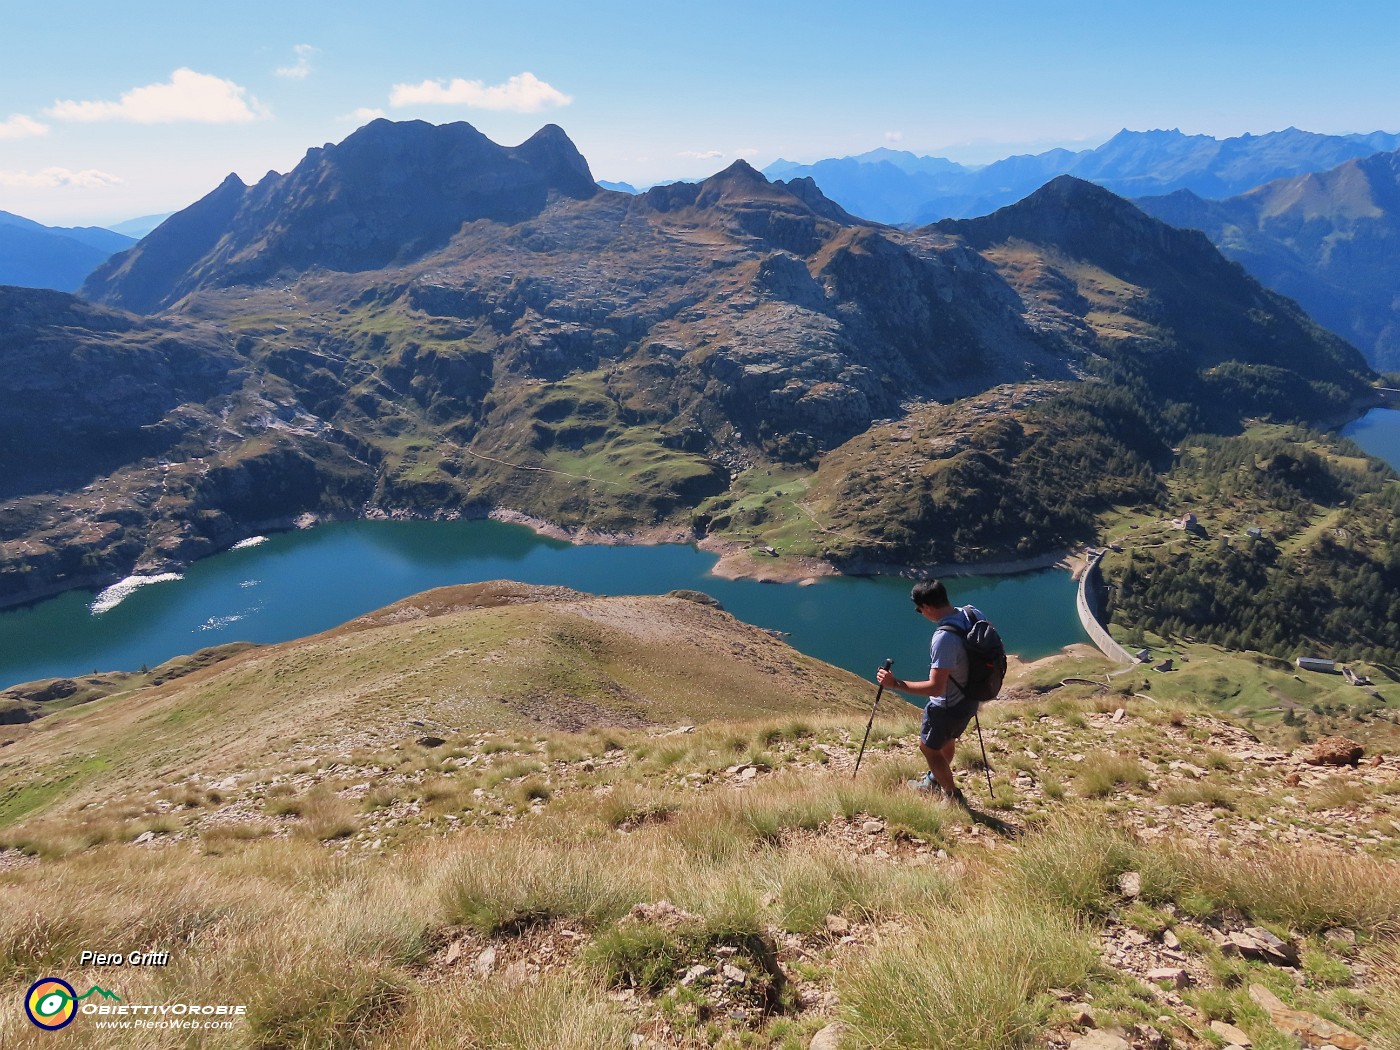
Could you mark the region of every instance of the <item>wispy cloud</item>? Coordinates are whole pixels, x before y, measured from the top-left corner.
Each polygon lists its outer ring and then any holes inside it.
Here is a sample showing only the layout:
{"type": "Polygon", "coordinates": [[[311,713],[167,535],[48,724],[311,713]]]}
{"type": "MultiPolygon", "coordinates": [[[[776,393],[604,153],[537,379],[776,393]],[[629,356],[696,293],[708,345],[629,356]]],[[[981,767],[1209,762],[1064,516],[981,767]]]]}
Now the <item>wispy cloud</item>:
{"type": "Polygon", "coordinates": [[[687,159],[704,160],[719,159],[725,156],[724,152],[719,150],[711,150],[707,151],[679,151],[676,156],[687,159]]]}
{"type": "Polygon", "coordinates": [[[244,88],[232,81],[182,68],[175,70],[168,82],[135,88],[123,94],[119,101],[58,101],[44,113],[56,119],[87,122],[122,121],[146,124],[190,122],[218,124],[251,122],[271,114],[244,88]]]}
{"type": "Polygon", "coordinates": [[[511,77],[502,84],[487,86],[484,82],[454,78],[449,82],[426,80],[419,84],[397,84],[391,89],[390,104],[395,107],[423,104],[461,105],[473,108],[530,113],[570,105],[574,99],[527,71],[511,77]]]}
{"type": "Polygon", "coordinates": [[[0,123],[0,140],[9,140],[36,137],[48,134],[50,127],[24,115],[14,115],[0,123]]]}
{"type": "Polygon", "coordinates": [[[901,130],[885,131],[884,137],[887,142],[894,143],[902,142],[904,138],[904,134],[901,130]]]}
{"type": "Polygon", "coordinates": [[[380,108],[360,107],[350,113],[346,114],[339,119],[360,124],[364,124],[376,119],[387,117],[386,111],[380,108]]]}
{"type": "Polygon", "coordinates": [[[94,169],[75,172],[62,167],[50,167],[37,172],[0,170],[0,187],[20,189],[44,189],[65,188],[100,189],[121,184],[123,180],[116,176],[94,169]]]}
{"type": "Polygon", "coordinates": [[[306,79],[312,71],[310,63],[311,57],[318,52],[317,48],[308,44],[297,44],[292,48],[297,60],[290,66],[281,67],[275,70],[277,76],[289,79],[306,79]]]}

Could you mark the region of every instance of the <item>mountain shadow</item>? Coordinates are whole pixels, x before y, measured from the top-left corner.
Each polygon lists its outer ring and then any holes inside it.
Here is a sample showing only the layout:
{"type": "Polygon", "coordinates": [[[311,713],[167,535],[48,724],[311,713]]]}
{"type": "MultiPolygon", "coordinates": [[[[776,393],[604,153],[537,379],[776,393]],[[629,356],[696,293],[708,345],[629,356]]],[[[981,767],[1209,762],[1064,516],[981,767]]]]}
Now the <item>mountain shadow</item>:
{"type": "Polygon", "coordinates": [[[1400,302],[1395,295],[1400,283],[1400,151],[1350,160],[1328,171],[1275,181],[1226,200],[1210,201],[1184,190],[1166,196],[1142,198],[1137,202],[1143,210],[1177,227],[1202,230],[1225,255],[1240,262],[1267,287],[1295,299],[1320,323],[1355,344],[1378,371],[1400,371],[1400,302]]]}

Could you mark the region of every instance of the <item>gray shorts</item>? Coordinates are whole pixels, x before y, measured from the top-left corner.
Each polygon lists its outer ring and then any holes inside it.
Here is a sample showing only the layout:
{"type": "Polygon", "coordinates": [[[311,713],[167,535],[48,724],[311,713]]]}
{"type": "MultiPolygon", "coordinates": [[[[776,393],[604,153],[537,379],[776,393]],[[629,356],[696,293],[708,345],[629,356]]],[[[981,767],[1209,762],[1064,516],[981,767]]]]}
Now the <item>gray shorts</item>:
{"type": "Polygon", "coordinates": [[[925,707],[919,734],[920,741],[929,747],[940,748],[950,740],[954,740],[961,736],[973,719],[977,710],[977,704],[964,701],[950,708],[930,704],[925,707]]]}

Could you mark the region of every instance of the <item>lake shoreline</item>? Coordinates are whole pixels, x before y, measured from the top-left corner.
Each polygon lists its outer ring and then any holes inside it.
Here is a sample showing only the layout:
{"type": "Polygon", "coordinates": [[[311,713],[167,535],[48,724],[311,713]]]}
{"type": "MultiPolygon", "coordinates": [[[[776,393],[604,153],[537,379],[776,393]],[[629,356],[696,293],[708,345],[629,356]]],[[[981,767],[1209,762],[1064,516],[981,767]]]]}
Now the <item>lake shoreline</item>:
{"type": "Polygon", "coordinates": [[[619,534],[601,533],[586,529],[572,530],[558,524],[510,510],[494,510],[487,516],[492,520],[525,525],[540,535],[576,544],[649,545],[664,543],[683,543],[720,556],[710,574],[725,579],[747,579],[762,582],[808,584],[827,576],[900,576],[912,579],[1015,575],[1051,568],[1067,569],[1076,580],[1084,568],[1086,547],[1069,548],[1020,559],[1011,559],[966,565],[955,563],[924,565],[862,561],[840,564],[809,556],[766,553],[772,549],[711,536],[698,538],[680,528],[660,528],[619,534]]]}
{"type": "MultiPolygon", "coordinates": [[[[508,579],[534,586],[559,585],[589,595],[618,596],[700,591],[715,598],[730,614],[769,633],[779,633],[801,652],[864,675],[873,653],[910,659],[927,652],[926,624],[908,615],[908,581],[897,577],[827,576],[816,588],[714,576],[717,555],[692,543],[656,542],[679,538],[673,533],[608,537],[613,543],[582,545],[540,535],[517,520],[493,521],[480,515],[448,521],[401,514],[370,521],[357,514],[351,520],[325,521],[324,526],[286,529],[220,558],[197,558],[178,582],[120,588],[131,595],[94,616],[92,592],[79,591],[0,619],[0,681],[20,684],[85,675],[94,670],[156,666],[178,656],[230,642],[273,644],[334,629],[356,618],[441,587],[508,579]]],[[[1052,652],[1083,637],[1072,607],[1070,574],[1054,570],[1011,577],[968,578],[955,587],[959,599],[987,609],[1027,659],[1052,652]]],[[[565,531],[543,524],[541,529],[558,537],[565,531]]]]}
{"type": "MultiPolygon", "coordinates": [[[[764,582],[810,584],[823,577],[888,575],[918,578],[1013,575],[1050,568],[1066,568],[1077,578],[1084,568],[1086,545],[1024,558],[969,564],[916,565],[860,561],[837,564],[816,557],[761,553],[765,548],[712,536],[697,537],[692,530],[678,525],[663,525],[617,533],[569,527],[510,508],[494,507],[431,514],[373,508],[363,514],[347,515],[305,513],[295,517],[265,521],[222,535],[218,545],[197,557],[136,564],[126,576],[109,573],[51,581],[24,593],[0,597],[0,612],[32,606],[74,590],[90,590],[96,593],[131,576],[184,571],[192,564],[232,549],[237,543],[261,535],[344,521],[449,521],[485,519],[526,526],[539,535],[577,545],[649,545],[672,543],[691,545],[719,556],[710,574],[723,579],[750,579],[764,582]]],[[[1400,391],[1377,389],[1371,396],[1355,399],[1344,414],[1311,423],[1314,428],[1336,433],[1378,408],[1400,409],[1400,391]]]]}
{"type": "Polygon", "coordinates": [[[305,513],[295,517],[265,521],[221,537],[220,546],[194,558],[139,563],[125,576],[108,573],[54,582],[21,595],[0,598],[0,612],[28,607],[76,590],[102,591],[127,579],[166,573],[183,573],[193,564],[230,551],[239,544],[259,536],[308,529],[327,524],[360,521],[455,521],[488,520],[527,527],[537,535],[579,546],[591,545],[620,546],[688,545],[718,556],[709,574],[721,579],[809,585],[824,577],[902,576],[911,579],[1014,575],[1052,568],[1068,569],[1076,579],[1084,567],[1086,547],[1063,549],[1031,557],[970,564],[915,565],[860,560],[841,564],[810,556],[781,554],[768,548],[712,536],[697,537],[691,530],[675,525],[664,525],[618,533],[570,527],[509,508],[498,507],[474,513],[458,511],[434,514],[374,508],[362,514],[346,515],[305,513]]]}

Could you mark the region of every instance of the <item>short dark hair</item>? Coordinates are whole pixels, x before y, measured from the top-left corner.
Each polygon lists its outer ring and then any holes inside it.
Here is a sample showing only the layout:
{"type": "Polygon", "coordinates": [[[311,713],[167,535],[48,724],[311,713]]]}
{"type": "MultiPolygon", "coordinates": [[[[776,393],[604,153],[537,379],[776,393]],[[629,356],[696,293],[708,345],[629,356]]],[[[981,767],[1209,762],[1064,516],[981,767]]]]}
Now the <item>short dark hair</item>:
{"type": "Polygon", "coordinates": [[[924,580],[916,584],[911,591],[911,599],[916,606],[929,606],[937,608],[950,605],[945,585],[940,580],[924,580]]]}

